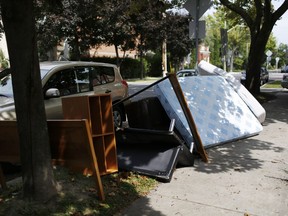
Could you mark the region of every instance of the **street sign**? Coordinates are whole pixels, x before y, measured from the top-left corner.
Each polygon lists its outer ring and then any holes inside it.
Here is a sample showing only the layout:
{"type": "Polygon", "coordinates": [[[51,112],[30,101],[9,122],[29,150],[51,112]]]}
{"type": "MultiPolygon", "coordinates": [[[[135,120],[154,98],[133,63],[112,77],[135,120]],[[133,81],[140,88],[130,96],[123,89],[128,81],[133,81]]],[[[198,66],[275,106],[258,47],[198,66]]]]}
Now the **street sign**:
{"type": "MultiPolygon", "coordinates": [[[[206,34],[206,22],[204,20],[200,20],[199,22],[198,37],[200,39],[204,39],[206,34]]],[[[189,38],[195,39],[196,37],[195,25],[195,21],[190,21],[189,24],[189,38]]]]}
{"type": "MultiPolygon", "coordinates": [[[[197,19],[196,15],[197,13],[197,0],[187,0],[185,4],[183,5],[184,7],[194,19],[197,19]]],[[[198,0],[199,2],[198,19],[200,19],[203,15],[212,5],[212,4],[211,0],[198,0]]]]}
{"type": "Polygon", "coordinates": [[[270,57],[272,54],[273,53],[269,50],[267,51],[266,52],[266,56],[270,57]]]}

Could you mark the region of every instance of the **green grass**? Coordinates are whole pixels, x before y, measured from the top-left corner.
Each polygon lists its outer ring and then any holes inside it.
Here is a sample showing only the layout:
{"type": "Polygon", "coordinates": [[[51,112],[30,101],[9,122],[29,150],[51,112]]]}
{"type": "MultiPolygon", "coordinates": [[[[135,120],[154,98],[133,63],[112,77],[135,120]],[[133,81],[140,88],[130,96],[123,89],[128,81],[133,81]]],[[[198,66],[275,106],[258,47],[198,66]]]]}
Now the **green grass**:
{"type": "Polygon", "coordinates": [[[0,215],[13,215],[26,216],[31,215],[38,216],[81,216],[85,215],[89,216],[96,215],[114,215],[130,205],[132,202],[140,197],[147,195],[147,193],[157,186],[158,183],[155,179],[129,172],[123,172],[107,175],[101,177],[105,196],[105,201],[99,201],[95,187],[94,176],[89,177],[78,174],[72,173],[63,168],[58,167],[54,171],[55,177],[60,189],[58,189],[58,195],[51,201],[47,203],[37,203],[24,201],[21,196],[22,194],[22,189],[20,184],[9,187],[9,191],[0,191],[0,215]]]}
{"type": "Polygon", "coordinates": [[[281,81],[274,81],[272,82],[266,83],[266,84],[261,87],[268,88],[282,88],[281,83],[281,81]]]}

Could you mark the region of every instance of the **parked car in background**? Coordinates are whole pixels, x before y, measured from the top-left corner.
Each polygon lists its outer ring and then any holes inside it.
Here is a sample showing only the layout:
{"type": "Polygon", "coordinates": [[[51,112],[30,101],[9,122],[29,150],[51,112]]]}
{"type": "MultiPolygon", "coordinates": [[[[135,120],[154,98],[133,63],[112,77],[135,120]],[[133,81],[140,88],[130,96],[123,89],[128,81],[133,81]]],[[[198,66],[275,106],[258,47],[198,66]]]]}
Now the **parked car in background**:
{"type": "Polygon", "coordinates": [[[178,71],[176,74],[177,77],[181,77],[192,76],[196,76],[198,75],[198,71],[195,69],[185,69],[178,71]]]}
{"type": "MultiPolygon", "coordinates": [[[[45,106],[47,119],[63,119],[62,106],[62,97],[67,97],[85,95],[92,95],[96,93],[103,94],[111,94],[112,102],[115,103],[123,99],[128,96],[128,85],[126,81],[122,79],[119,69],[113,64],[90,62],[80,62],[59,61],[55,62],[46,62],[40,63],[40,69],[45,106]]],[[[12,81],[10,74],[0,79],[0,120],[12,120],[16,119],[12,86],[12,81]]],[[[113,107],[113,114],[115,127],[121,127],[124,120],[126,120],[124,105],[122,104],[113,107]]]]}
{"type": "MultiPolygon", "coordinates": [[[[261,86],[264,85],[264,84],[269,82],[269,73],[265,67],[261,67],[260,80],[260,84],[261,86]]],[[[241,80],[240,80],[243,85],[245,85],[246,79],[246,71],[245,71],[241,73],[241,80]]]]}
{"type": "Polygon", "coordinates": [[[284,88],[287,88],[288,90],[288,75],[283,75],[283,78],[281,82],[281,86],[284,88]]]}
{"type": "Polygon", "coordinates": [[[284,66],[281,70],[281,73],[288,73],[288,65],[284,66]]]}

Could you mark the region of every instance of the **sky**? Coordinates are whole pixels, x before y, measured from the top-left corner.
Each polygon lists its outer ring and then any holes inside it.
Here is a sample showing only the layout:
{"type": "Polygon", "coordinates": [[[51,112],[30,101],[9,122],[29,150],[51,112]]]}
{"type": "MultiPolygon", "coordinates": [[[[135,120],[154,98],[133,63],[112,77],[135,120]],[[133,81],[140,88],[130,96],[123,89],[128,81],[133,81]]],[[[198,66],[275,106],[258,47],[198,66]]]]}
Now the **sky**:
{"type": "MultiPolygon", "coordinates": [[[[284,44],[288,44],[288,12],[287,10],[285,14],[283,14],[282,19],[277,21],[276,24],[273,29],[273,35],[276,37],[277,41],[278,44],[282,43],[284,44]]],[[[273,3],[275,7],[276,10],[284,1],[273,1],[273,3]]]]}

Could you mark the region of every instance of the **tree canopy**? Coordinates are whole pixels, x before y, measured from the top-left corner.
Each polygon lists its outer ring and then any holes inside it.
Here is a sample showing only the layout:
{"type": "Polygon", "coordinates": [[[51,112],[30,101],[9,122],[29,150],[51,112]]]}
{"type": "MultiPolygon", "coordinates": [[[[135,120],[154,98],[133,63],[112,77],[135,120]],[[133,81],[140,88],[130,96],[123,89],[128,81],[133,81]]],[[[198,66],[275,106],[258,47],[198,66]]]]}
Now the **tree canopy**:
{"type": "Polygon", "coordinates": [[[254,95],[260,93],[260,74],[261,66],[265,57],[265,48],[273,28],[277,20],[287,11],[288,7],[288,0],[285,0],[280,7],[276,11],[274,8],[271,0],[255,0],[251,1],[231,0],[219,0],[215,2],[221,7],[223,6],[229,9],[226,14],[226,17],[234,22],[234,25],[241,24],[246,25],[249,30],[250,34],[250,46],[247,65],[246,68],[246,86],[249,91],[254,95]]]}
{"type": "MultiPolygon", "coordinates": [[[[38,38],[39,47],[42,55],[46,53],[66,38],[71,48],[71,59],[78,59],[92,47],[96,48],[102,45],[114,46],[117,59],[120,58],[118,50],[125,52],[129,50],[138,50],[140,56],[149,50],[156,52],[161,49],[162,42],[166,37],[168,45],[168,52],[171,51],[172,59],[177,61],[185,56],[189,53],[190,42],[188,36],[188,16],[179,15],[167,12],[167,9],[174,6],[166,1],[156,0],[158,1],[144,0],[145,1],[129,0],[120,1],[114,0],[103,1],[97,0],[83,0],[79,1],[73,0],[60,0],[55,7],[48,6],[41,1],[37,3],[37,34],[42,36],[38,38]],[[182,48],[176,52],[175,46],[182,48]],[[55,33],[51,38],[51,32],[55,33]],[[183,19],[182,23],[178,22],[183,19]]],[[[122,63],[117,61],[118,66],[122,63]]]]}

